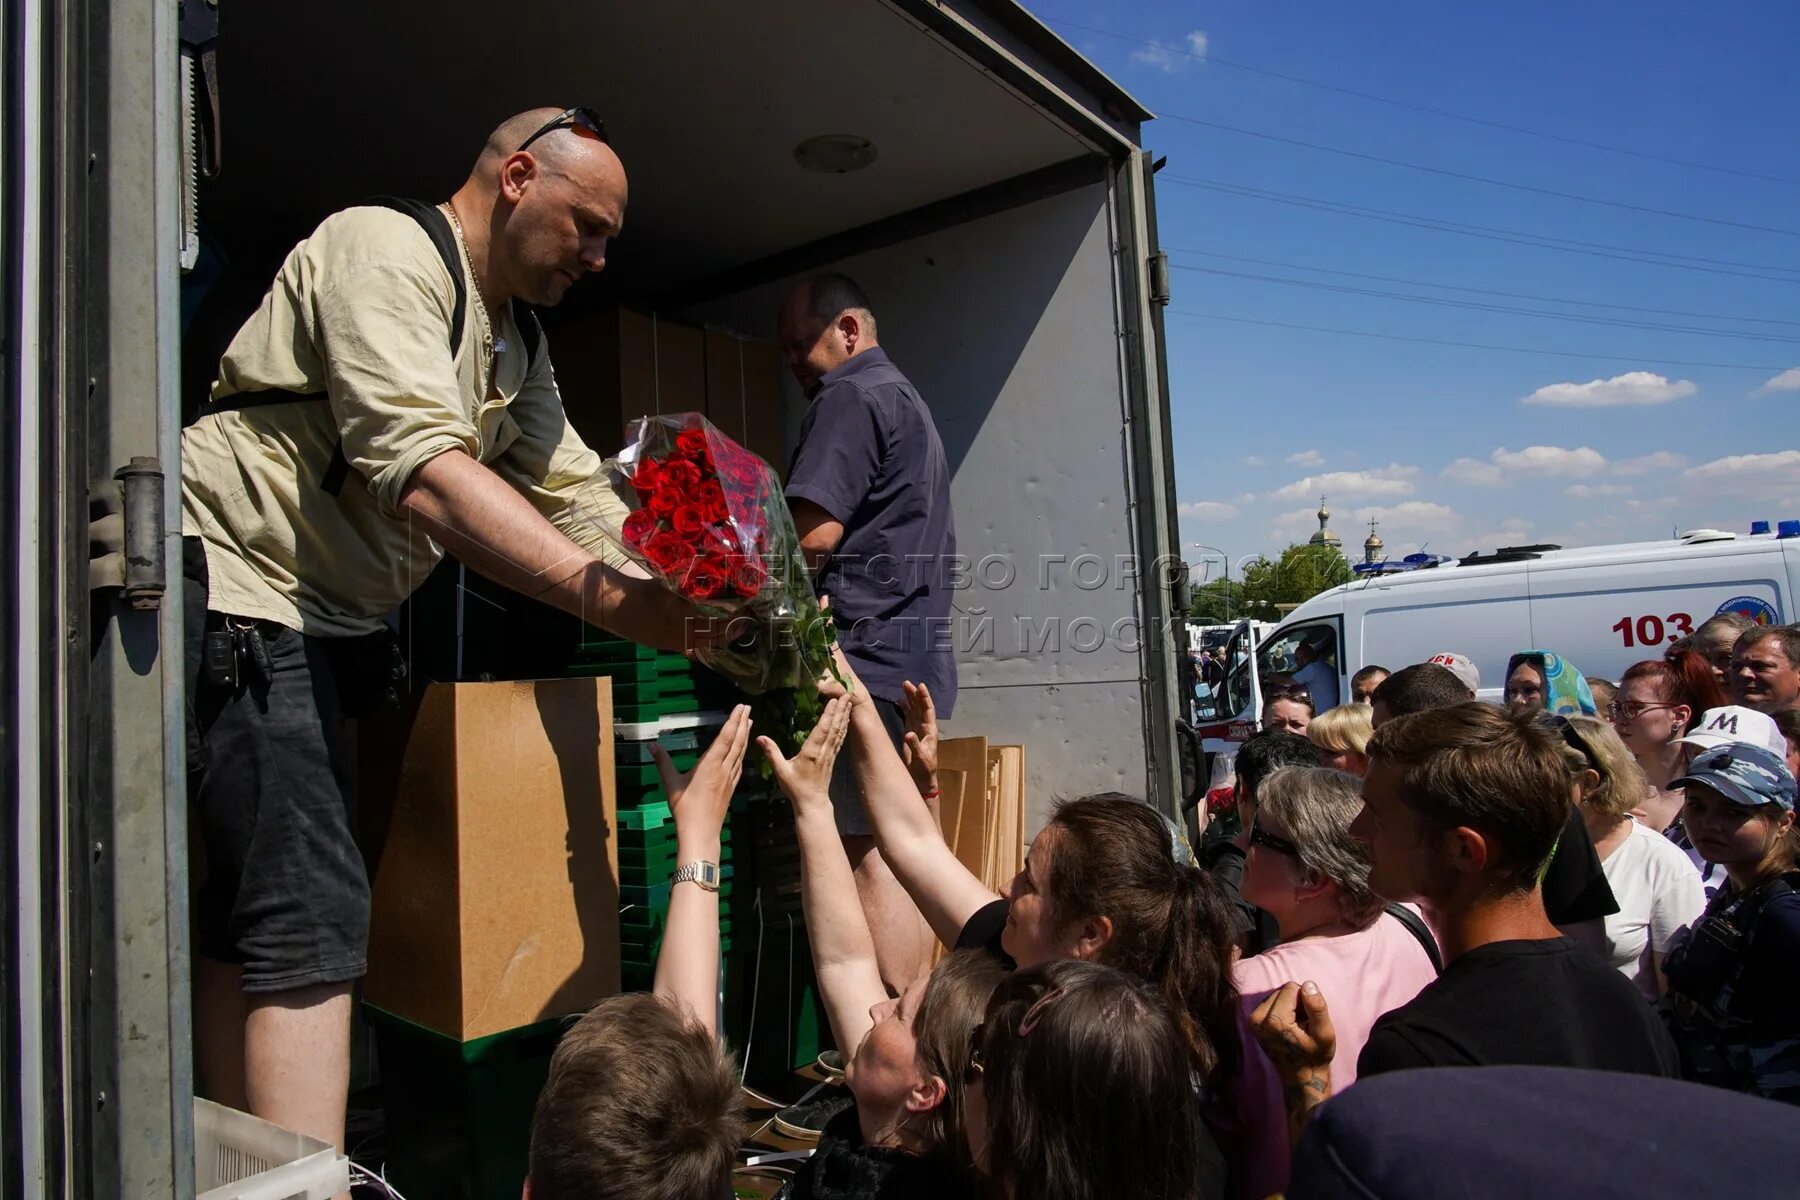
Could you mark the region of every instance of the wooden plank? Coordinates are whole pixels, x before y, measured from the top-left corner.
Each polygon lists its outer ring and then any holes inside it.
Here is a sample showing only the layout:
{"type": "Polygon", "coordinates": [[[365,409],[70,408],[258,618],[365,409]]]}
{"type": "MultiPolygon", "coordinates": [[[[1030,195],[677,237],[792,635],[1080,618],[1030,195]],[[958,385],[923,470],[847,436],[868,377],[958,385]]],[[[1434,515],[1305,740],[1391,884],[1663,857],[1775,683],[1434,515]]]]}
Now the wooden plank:
{"type": "Polygon", "coordinates": [[[940,768],[937,773],[938,786],[941,792],[938,802],[938,824],[946,844],[953,854],[957,852],[964,797],[964,776],[962,772],[940,768]]]}
{"type": "Polygon", "coordinates": [[[948,773],[954,773],[960,779],[957,830],[952,848],[961,862],[979,878],[984,878],[985,847],[987,842],[985,785],[988,751],[986,737],[967,737],[941,741],[939,748],[939,781],[948,773]]]}
{"type": "Polygon", "coordinates": [[[1017,745],[998,746],[1002,806],[1004,814],[1004,839],[1002,860],[1010,875],[1016,875],[1023,865],[1024,773],[1023,748],[1017,745]]]}

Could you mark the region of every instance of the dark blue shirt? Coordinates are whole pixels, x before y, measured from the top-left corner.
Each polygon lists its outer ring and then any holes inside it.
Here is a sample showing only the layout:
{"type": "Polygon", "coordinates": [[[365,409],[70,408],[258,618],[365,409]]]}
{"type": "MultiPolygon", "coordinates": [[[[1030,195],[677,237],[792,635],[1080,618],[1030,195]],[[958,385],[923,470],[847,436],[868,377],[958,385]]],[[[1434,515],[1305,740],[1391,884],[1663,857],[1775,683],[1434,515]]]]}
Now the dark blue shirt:
{"type": "Polygon", "coordinates": [[[844,535],[815,582],[819,592],[830,597],[844,653],[873,696],[900,702],[903,679],[928,685],[940,718],[952,715],[957,688],[952,629],[950,583],[955,541],[946,458],[929,411],[910,383],[878,347],[861,353],[824,375],[802,425],[786,491],[789,498],[811,501],[844,526],[844,535]]]}

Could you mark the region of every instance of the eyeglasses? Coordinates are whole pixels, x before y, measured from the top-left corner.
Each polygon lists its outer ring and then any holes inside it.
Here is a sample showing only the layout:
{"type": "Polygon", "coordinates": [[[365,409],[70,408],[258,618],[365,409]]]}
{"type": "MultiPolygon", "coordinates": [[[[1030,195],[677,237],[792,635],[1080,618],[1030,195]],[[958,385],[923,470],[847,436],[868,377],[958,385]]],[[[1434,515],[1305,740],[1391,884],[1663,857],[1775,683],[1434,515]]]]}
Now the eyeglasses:
{"type": "Polygon", "coordinates": [[[1634,720],[1646,712],[1671,709],[1676,706],[1668,703],[1651,703],[1625,702],[1614,700],[1608,707],[1609,715],[1615,720],[1634,720]]]}
{"type": "Polygon", "coordinates": [[[1262,846],[1276,853],[1299,858],[1298,847],[1291,841],[1263,831],[1258,820],[1253,818],[1249,836],[1249,844],[1262,846]]]}
{"type": "Polygon", "coordinates": [[[603,144],[610,144],[602,121],[590,107],[578,106],[567,109],[547,123],[522,142],[514,153],[522,152],[543,136],[558,129],[567,128],[579,132],[583,131],[595,137],[603,144]]]}

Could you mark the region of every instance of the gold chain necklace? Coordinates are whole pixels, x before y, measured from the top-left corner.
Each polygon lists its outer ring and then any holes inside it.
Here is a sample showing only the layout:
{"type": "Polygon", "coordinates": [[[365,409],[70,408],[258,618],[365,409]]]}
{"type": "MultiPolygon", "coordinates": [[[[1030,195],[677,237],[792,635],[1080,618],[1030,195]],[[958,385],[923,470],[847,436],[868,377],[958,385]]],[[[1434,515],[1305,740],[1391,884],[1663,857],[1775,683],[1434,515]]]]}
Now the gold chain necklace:
{"type": "Polygon", "coordinates": [[[495,342],[493,319],[486,303],[479,279],[474,269],[473,262],[464,230],[452,203],[447,202],[444,206],[464,256],[469,265],[469,275],[474,288],[476,299],[482,311],[482,336],[483,356],[480,383],[481,394],[485,398],[494,366],[495,342]]]}

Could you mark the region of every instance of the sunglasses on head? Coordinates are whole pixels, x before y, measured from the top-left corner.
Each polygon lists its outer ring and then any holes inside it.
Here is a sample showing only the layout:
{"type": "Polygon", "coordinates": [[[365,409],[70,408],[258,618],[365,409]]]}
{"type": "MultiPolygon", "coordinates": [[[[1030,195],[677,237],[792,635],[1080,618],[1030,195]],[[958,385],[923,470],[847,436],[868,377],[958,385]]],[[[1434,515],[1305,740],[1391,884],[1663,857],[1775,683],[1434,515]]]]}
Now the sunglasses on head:
{"type": "Polygon", "coordinates": [[[578,133],[595,137],[603,144],[610,144],[605,131],[604,124],[592,108],[583,105],[567,109],[541,127],[522,142],[514,153],[523,152],[537,140],[558,129],[566,128],[578,133]]]}
{"type": "Polygon", "coordinates": [[[1253,818],[1249,835],[1250,844],[1264,847],[1276,853],[1298,858],[1298,848],[1292,841],[1266,832],[1261,828],[1258,820],[1253,818]]]}

